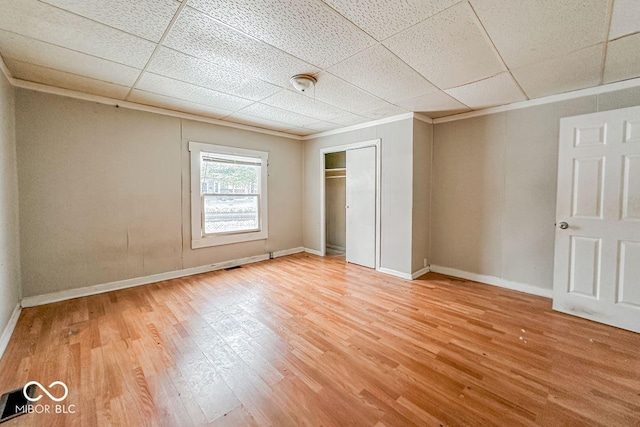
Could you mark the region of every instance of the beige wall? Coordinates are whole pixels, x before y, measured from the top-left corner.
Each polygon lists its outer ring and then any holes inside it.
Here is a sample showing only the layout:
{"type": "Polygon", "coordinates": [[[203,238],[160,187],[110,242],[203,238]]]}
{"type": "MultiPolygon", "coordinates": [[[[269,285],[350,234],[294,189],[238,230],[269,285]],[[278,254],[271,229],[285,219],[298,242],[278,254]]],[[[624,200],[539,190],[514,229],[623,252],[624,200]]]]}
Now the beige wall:
{"type": "Polygon", "coordinates": [[[429,250],[431,213],[431,183],[433,139],[433,125],[414,119],[413,130],[413,198],[412,221],[412,273],[424,269],[424,259],[430,260],[429,250]]]}
{"type": "Polygon", "coordinates": [[[18,166],[21,231],[21,257],[24,297],[138,277],[302,246],[301,205],[301,170],[302,146],[299,141],[138,111],[114,107],[19,89],[16,101],[18,166]],[[269,151],[269,240],[259,241],[192,250],[190,244],[189,164],[187,146],[189,140],[269,151]]]}
{"type": "Polygon", "coordinates": [[[432,178],[431,264],[504,279],[545,288],[552,288],[552,275],[553,271],[559,118],[640,104],[640,87],[627,90],[582,98],[434,125],[434,166],[432,178]]]}
{"type": "MultiPolygon", "coordinates": [[[[7,325],[12,313],[20,299],[20,279],[18,208],[18,186],[16,166],[15,119],[15,91],[0,71],[0,336],[7,325]]],[[[0,354],[4,351],[0,347],[0,354]]]]}
{"type": "MultiPolygon", "coordinates": [[[[31,296],[208,264],[302,246],[320,250],[320,148],[382,138],[382,200],[381,267],[407,274],[421,269],[425,257],[434,264],[550,289],[552,276],[558,122],[561,117],[640,104],[640,88],[628,90],[435,125],[409,119],[302,142],[279,137],[22,90],[16,92],[16,123],[20,216],[20,253],[24,296],[31,296]],[[269,202],[269,240],[190,250],[189,163],[187,145],[190,140],[270,151],[269,202]]],[[[2,302],[0,322],[7,318],[19,297],[18,242],[13,127],[13,91],[4,80],[1,88],[2,193],[0,218],[9,225],[2,228],[2,302]]]]}
{"type": "Polygon", "coordinates": [[[304,247],[320,251],[320,191],[321,185],[320,162],[320,149],[328,147],[334,147],[381,138],[381,267],[408,274],[411,272],[412,180],[413,120],[408,119],[381,125],[306,141],[304,148],[304,204],[303,211],[304,247]]]}

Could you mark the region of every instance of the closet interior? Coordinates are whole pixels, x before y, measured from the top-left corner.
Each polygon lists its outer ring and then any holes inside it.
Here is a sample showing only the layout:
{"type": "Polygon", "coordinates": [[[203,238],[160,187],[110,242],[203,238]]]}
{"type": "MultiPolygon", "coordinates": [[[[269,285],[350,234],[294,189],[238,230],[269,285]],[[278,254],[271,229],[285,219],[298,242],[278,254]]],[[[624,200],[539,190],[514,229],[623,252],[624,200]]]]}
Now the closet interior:
{"type": "Polygon", "coordinates": [[[346,240],[346,175],[347,171],[346,166],[346,151],[339,151],[325,154],[325,205],[326,213],[325,217],[326,221],[326,246],[325,250],[327,255],[341,256],[345,256],[346,240]]]}

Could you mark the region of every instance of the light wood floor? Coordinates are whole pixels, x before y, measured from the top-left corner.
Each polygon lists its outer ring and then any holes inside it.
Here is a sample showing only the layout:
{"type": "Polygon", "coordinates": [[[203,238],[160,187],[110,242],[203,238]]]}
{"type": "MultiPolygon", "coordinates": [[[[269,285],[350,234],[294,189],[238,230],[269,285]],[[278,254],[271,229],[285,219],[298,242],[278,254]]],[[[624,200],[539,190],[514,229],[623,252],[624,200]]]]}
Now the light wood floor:
{"type": "Polygon", "coordinates": [[[60,379],[70,387],[66,405],[75,404],[77,413],[64,415],[26,414],[6,423],[3,427],[22,425],[217,425],[223,426],[274,425],[372,426],[439,425],[640,425],[640,335],[553,312],[550,300],[435,274],[409,282],[346,263],[341,259],[302,254],[249,265],[240,269],[210,273],[24,310],[0,367],[0,391],[17,388],[34,379],[46,385],[60,379]]]}

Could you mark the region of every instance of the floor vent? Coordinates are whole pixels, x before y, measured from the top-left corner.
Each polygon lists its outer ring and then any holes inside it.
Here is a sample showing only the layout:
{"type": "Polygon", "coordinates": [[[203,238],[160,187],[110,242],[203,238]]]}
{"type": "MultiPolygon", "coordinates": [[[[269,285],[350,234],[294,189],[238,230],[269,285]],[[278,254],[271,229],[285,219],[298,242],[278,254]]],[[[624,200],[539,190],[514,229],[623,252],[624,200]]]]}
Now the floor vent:
{"type": "MultiPolygon", "coordinates": [[[[27,406],[32,403],[27,400],[23,392],[23,387],[6,393],[0,396],[0,423],[2,423],[23,414],[27,413],[27,406]]],[[[33,397],[35,393],[35,385],[30,385],[27,389],[27,393],[29,397],[33,397]]]]}
{"type": "Polygon", "coordinates": [[[223,269],[226,271],[229,271],[241,268],[243,267],[239,265],[238,266],[234,266],[223,269]]]}

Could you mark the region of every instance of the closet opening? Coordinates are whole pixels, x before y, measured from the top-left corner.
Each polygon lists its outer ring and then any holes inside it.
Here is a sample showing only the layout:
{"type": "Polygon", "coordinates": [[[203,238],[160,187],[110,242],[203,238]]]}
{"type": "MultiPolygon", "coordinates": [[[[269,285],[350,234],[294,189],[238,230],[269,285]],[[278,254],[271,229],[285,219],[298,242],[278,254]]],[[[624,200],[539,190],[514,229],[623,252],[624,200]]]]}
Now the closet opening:
{"type": "Polygon", "coordinates": [[[320,255],[344,256],[347,262],[374,269],[379,268],[380,260],[380,139],[320,149],[321,158],[320,237],[320,255]]]}
{"type": "Polygon", "coordinates": [[[331,256],[337,256],[344,257],[346,252],[346,176],[347,172],[346,163],[346,151],[339,151],[325,154],[325,223],[325,254],[331,256]]]}

